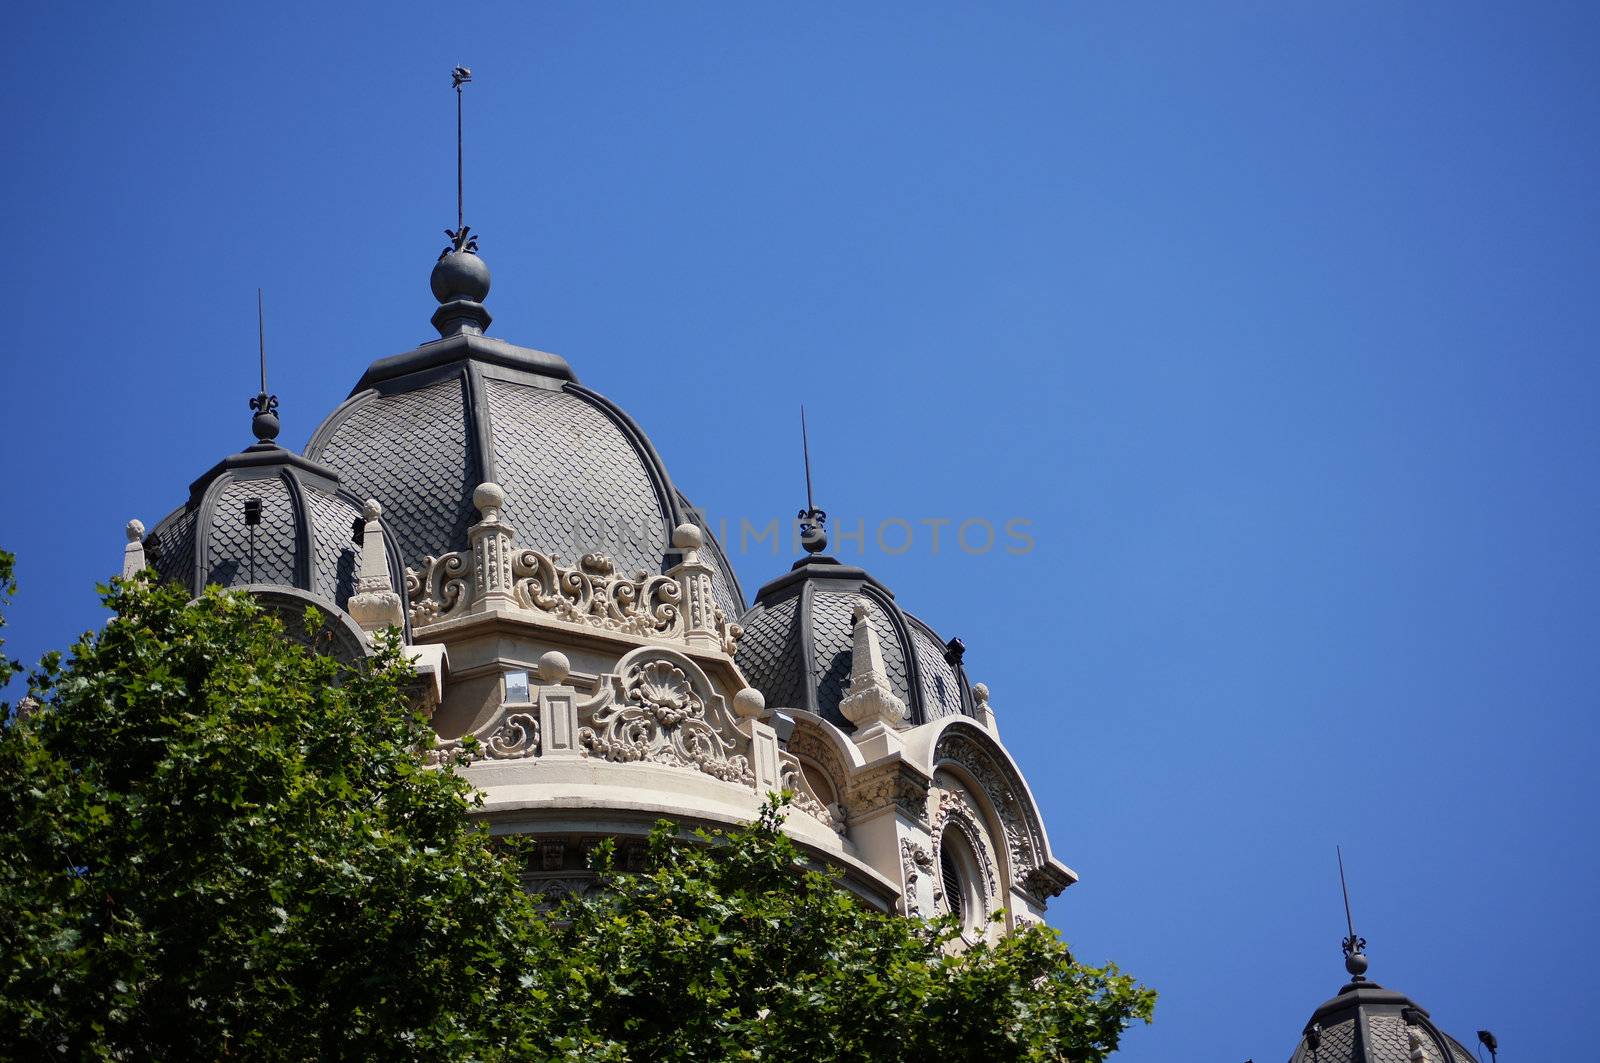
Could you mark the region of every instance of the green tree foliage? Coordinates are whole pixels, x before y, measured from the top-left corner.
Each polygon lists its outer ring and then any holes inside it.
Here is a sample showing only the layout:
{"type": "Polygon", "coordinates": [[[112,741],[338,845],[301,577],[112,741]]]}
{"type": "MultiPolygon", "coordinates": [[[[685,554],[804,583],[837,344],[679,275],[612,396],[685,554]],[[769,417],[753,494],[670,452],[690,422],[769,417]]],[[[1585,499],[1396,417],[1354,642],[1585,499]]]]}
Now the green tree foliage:
{"type": "Polygon", "coordinates": [[[781,804],[774,800],[755,823],[732,833],[685,838],[664,823],[651,835],[646,871],[620,874],[609,851],[601,850],[598,866],[605,887],[566,904],[554,951],[579,989],[558,999],[556,1025],[582,1024],[618,1058],[661,1060],[1102,1060],[1133,1018],[1149,1019],[1155,996],[1112,967],[1077,966],[1053,930],[1036,925],[1001,938],[999,943],[956,950],[960,929],[954,919],[912,920],[872,911],[839,885],[836,875],[815,870],[781,828],[781,804]]]}
{"type": "MultiPolygon", "coordinates": [[[[493,841],[472,815],[473,790],[452,768],[424,768],[419,753],[432,734],[406,696],[410,671],[395,644],[354,666],[306,650],[247,597],[210,590],[192,605],[181,590],[118,580],[105,595],[113,619],[78,642],[64,665],[48,659],[29,684],[41,706],[0,731],[0,1054],[53,1059],[242,1059],[901,1060],[1102,1060],[1131,1020],[1149,1018],[1154,995],[1114,969],[1077,966],[1051,931],[1036,927],[960,954],[950,950],[955,927],[873,913],[807,861],[782,829],[779,803],[742,831],[694,837],[663,824],[652,837],[643,871],[622,873],[605,845],[595,866],[602,887],[547,913],[520,887],[517,845],[493,841]]],[[[9,556],[0,554],[0,593],[10,590],[9,556]]]]}

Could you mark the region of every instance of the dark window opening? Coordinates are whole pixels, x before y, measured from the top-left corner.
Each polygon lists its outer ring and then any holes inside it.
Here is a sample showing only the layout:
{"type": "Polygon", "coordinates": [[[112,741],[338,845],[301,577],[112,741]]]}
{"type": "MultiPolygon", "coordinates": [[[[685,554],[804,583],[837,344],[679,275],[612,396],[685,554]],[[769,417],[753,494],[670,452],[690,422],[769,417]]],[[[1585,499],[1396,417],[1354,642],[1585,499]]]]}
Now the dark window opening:
{"type": "Polygon", "coordinates": [[[955,860],[947,845],[941,845],[940,866],[942,888],[949,910],[961,923],[965,924],[965,898],[959,873],[955,860]]]}

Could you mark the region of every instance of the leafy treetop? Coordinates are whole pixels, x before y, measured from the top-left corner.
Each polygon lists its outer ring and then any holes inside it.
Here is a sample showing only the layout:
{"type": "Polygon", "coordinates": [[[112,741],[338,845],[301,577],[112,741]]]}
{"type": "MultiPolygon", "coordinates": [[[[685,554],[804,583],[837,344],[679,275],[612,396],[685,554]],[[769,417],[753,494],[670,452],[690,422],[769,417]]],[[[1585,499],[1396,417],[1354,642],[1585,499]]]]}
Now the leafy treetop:
{"type": "MultiPolygon", "coordinates": [[[[307,651],[247,596],[209,589],[196,601],[146,575],[105,591],[113,619],[75,644],[65,664],[48,657],[29,685],[40,707],[0,731],[0,1038],[18,1057],[83,1059],[818,1060],[1103,1060],[1131,1020],[1149,1019],[1155,995],[1115,969],[1078,966],[1051,930],[1032,926],[991,945],[953,952],[954,922],[909,920],[864,908],[831,874],[815,869],[782,830],[780,801],[742,830],[692,836],[663,823],[651,836],[643,871],[621,872],[609,842],[596,850],[596,888],[549,911],[521,887],[521,845],[494,838],[472,814],[476,794],[454,765],[427,769],[419,756],[434,734],[406,694],[411,670],[393,639],[355,665],[307,651]]],[[[10,555],[0,554],[0,592],[10,591],[10,555]]]]}

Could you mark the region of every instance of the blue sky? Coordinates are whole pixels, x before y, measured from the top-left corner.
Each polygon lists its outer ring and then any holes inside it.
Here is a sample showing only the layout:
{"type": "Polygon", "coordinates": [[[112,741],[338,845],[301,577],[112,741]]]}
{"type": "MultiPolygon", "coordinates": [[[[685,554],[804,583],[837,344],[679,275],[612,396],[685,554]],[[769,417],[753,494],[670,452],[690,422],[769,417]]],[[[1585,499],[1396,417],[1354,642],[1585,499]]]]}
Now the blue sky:
{"type": "MultiPolygon", "coordinates": [[[[1084,959],[1115,959],[1162,991],[1156,1025],[1127,1037],[1127,1061],[1283,1059],[1312,1009],[1343,981],[1334,844],[1343,844],[1374,979],[1410,993],[1458,1037],[1493,1027],[1509,1061],[1581,1056],[1596,950],[1596,667],[1600,490],[1596,481],[1598,9],[1586,4],[844,5],[283,5],[37,5],[13,15],[0,49],[8,148],[0,202],[9,235],[0,543],[20,555],[9,649],[28,660],[100,621],[92,584],[117,570],[127,518],[156,522],[214,460],[247,444],[259,285],[286,443],[298,448],[369,363],[429,337],[427,273],[454,218],[452,64],[469,64],[467,213],[494,273],[494,334],[558,353],[645,426],[680,486],[716,517],[765,523],[802,503],[795,407],[808,404],[819,504],[869,533],[864,563],[944,635],[959,635],[1045,811],[1056,851],[1084,877],[1051,910],[1084,959]],[[937,521],[1031,521],[1027,554],[930,546],[937,521]],[[877,550],[871,529],[899,518],[918,533],[904,554],[877,550]]],[[[765,546],[736,556],[747,595],[789,563],[765,546]]]]}

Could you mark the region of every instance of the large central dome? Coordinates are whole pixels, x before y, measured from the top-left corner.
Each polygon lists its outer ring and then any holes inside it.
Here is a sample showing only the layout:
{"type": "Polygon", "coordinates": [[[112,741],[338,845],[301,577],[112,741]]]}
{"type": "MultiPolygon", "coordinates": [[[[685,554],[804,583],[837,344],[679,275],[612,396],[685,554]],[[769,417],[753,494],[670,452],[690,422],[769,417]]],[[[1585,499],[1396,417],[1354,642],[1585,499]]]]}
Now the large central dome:
{"type": "MultiPolygon", "coordinates": [[[[471,501],[476,485],[492,481],[506,489],[505,519],[516,528],[519,542],[572,561],[591,553],[604,553],[624,572],[662,573],[676,560],[670,533],[680,524],[697,521],[691,506],[673,486],[659,458],[639,427],[619,408],[579,383],[563,358],[481,335],[488,316],[476,299],[459,299],[435,270],[435,293],[444,304],[434,319],[445,336],[412,351],[372,363],[347,400],[328,417],[312,437],[305,454],[340,471],[344,485],[358,496],[379,499],[404,565],[418,567],[424,558],[468,548],[468,529],[479,519],[471,501]]],[[[728,617],[738,617],[745,607],[737,581],[710,532],[703,525],[717,603],[728,617]]],[[[460,251],[440,263],[470,255],[460,251]]]]}

